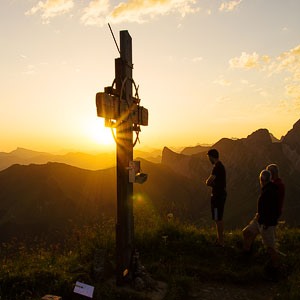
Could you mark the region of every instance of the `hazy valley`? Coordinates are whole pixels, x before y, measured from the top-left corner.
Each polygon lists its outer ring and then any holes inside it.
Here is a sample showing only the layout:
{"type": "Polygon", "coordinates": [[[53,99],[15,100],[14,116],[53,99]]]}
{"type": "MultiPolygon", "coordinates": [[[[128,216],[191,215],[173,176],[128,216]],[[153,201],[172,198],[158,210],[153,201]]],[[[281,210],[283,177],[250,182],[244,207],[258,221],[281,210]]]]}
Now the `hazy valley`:
{"type": "MultiPolygon", "coordinates": [[[[94,170],[104,169],[109,168],[116,165],[115,164],[116,159],[115,155],[115,151],[99,153],[100,154],[90,154],[79,152],[69,152],[65,154],[60,155],[43,152],[35,151],[23,148],[18,148],[10,152],[0,152],[0,171],[9,167],[14,164],[28,165],[29,164],[44,164],[50,162],[55,162],[62,163],[85,169],[94,170]]],[[[141,150],[135,151],[134,155],[148,160],[154,162],[161,162],[161,150],[152,149],[150,150],[141,150]]]]}
{"type": "MultiPolygon", "coordinates": [[[[58,157],[23,149],[18,149],[12,153],[0,155],[1,165],[19,162],[0,171],[0,219],[1,241],[15,236],[22,237],[47,234],[51,239],[60,238],[73,227],[92,223],[104,217],[114,217],[116,209],[116,176],[114,167],[92,170],[71,166],[71,155],[58,157]]],[[[228,197],[225,210],[225,221],[228,228],[242,228],[255,212],[257,196],[259,192],[258,173],[270,163],[277,163],[287,189],[283,219],[291,226],[300,226],[298,215],[300,207],[300,122],[299,120],[281,141],[273,141],[267,129],[260,129],[246,137],[238,140],[222,139],[212,146],[220,151],[222,160],[227,169],[228,187],[228,197]]],[[[206,157],[207,147],[196,146],[183,149],[181,153],[177,153],[165,147],[160,158],[159,153],[135,153],[136,158],[140,157],[143,172],[148,173],[148,181],[141,185],[134,184],[135,219],[151,216],[163,218],[170,212],[179,220],[191,222],[199,226],[207,226],[211,225],[209,209],[210,190],[204,183],[212,168],[206,157]]],[[[97,164],[114,163],[115,157],[105,158],[93,157],[79,153],[75,161],[80,161],[80,157],[86,157],[83,161],[88,164],[100,160],[97,164]]]]}

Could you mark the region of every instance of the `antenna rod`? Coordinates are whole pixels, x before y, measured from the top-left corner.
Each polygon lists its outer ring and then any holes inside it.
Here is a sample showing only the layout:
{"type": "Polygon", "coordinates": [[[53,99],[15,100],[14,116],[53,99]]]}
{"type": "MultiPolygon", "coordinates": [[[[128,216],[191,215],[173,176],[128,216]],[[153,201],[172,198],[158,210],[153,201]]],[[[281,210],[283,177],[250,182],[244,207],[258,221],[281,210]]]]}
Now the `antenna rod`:
{"type": "Polygon", "coordinates": [[[117,43],[114,35],[111,27],[109,23],[108,24],[109,28],[113,38],[116,46],[119,53],[120,55],[120,51],[117,43]]]}

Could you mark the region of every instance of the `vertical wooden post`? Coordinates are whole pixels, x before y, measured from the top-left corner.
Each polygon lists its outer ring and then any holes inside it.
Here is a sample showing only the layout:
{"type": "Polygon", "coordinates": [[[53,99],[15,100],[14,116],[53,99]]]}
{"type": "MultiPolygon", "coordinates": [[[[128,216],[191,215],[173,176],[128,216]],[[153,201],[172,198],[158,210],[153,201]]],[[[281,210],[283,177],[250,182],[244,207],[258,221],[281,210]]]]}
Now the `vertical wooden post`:
{"type": "MultiPolygon", "coordinates": [[[[116,271],[116,275],[117,285],[121,285],[132,278],[132,268],[131,263],[134,246],[134,232],[133,209],[133,183],[129,183],[129,162],[133,160],[133,136],[131,115],[125,118],[120,116],[117,122],[116,134],[117,142],[117,212],[116,235],[116,260],[117,264],[116,271]]],[[[132,71],[133,67],[132,62],[132,41],[131,37],[127,31],[120,31],[120,58],[115,59],[115,71],[116,89],[122,99],[126,100],[129,108],[132,103],[132,71]]]]}
{"type": "Polygon", "coordinates": [[[137,89],[132,77],[133,64],[132,63],[132,41],[131,37],[127,31],[120,31],[120,58],[115,59],[115,79],[113,85],[109,87],[105,87],[104,92],[100,92],[96,94],[97,117],[105,118],[106,126],[116,128],[117,154],[117,210],[116,233],[116,277],[117,285],[121,285],[133,279],[133,266],[132,261],[134,249],[134,228],[133,205],[133,182],[142,183],[148,178],[131,172],[136,170],[132,169],[133,153],[133,131],[138,132],[140,125],[144,126],[148,126],[148,110],[139,105],[140,100],[137,94],[137,89]],[[135,88],[135,97],[132,96],[133,88],[133,84],[135,88]]]}

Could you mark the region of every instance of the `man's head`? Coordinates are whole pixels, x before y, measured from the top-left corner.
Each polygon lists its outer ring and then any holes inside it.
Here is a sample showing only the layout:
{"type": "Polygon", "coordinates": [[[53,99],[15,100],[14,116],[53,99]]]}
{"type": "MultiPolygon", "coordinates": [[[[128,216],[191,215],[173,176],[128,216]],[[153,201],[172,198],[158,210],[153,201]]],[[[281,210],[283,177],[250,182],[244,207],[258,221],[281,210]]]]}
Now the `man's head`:
{"type": "Polygon", "coordinates": [[[275,164],[271,164],[267,166],[266,169],[267,170],[271,173],[271,179],[273,180],[277,180],[275,179],[279,178],[279,170],[277,165],[275,164]]]}
{"type": "Polygon", "coordinates": [[[259,178],[261,187],[265,186],[265,185],[271,181],[271,175],[270,171],[266,170],[264,170],[260,172],[259,178]]]}
{"type": "Polygon", "coordinates": [[[219,152],[215,149],[210,149],[207,153],[209,159],[212,164],[215,164],[219,159],[219,152]]]}

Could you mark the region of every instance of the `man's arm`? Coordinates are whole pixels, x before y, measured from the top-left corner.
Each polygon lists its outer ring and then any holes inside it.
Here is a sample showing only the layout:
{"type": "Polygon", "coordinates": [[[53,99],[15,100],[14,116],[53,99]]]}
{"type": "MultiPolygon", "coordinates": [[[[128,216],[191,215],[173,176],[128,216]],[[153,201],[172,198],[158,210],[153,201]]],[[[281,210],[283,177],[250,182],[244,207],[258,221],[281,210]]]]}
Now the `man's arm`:
{"type": "Polygon", "coordinates": [[[210,186],[212,187],[214,183],[214,181],[216,177],[215,175],[211,175],[207,178],[206,183],[207,184],[205,185],[210,186]]]}

